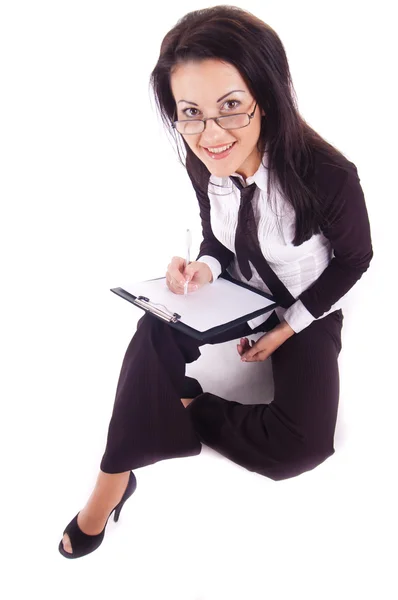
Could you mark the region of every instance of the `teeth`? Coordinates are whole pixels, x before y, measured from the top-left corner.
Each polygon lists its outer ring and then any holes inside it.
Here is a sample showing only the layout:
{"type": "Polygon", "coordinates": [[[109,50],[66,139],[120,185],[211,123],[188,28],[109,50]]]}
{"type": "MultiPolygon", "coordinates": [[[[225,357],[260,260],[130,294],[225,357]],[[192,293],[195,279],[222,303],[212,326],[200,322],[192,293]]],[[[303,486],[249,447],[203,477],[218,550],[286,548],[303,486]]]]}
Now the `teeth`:
{"type": "Polygon", "coordinates": [[[220,148],[206,148],[211,152],[216,153],[220,153],[231,147],[234,144],[232,143],[228,145],[220,148]]]}

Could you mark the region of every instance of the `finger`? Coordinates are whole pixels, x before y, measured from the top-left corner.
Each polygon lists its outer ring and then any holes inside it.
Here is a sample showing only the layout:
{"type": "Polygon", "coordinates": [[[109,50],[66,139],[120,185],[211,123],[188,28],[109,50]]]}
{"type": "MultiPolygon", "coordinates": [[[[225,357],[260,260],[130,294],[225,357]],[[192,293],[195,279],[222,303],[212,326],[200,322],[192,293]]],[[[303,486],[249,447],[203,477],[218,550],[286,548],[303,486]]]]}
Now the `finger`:
{"type": "Polygon", "coordinates": [[[248,354],[247,352],[243,354],[242,359],[241,357],[242,362],[254,362],[256,359],[257,354],[248,354]]]}
{"type": "Polygon", "coordinates": [[[178,294],[183,292],[183,286],[180,286],[177,281],[168,274],[166,276],[166,282],[168,287],[173,293],[178,294]]]}
{"type": "Polygon", "coordinates": [[[179,270],[184,267],[186,260],[183,258],[178,256],[174,256],[170,262],[171,268],[175,268],[178,270],[179,270]]]}
{"type": "Polygon", "coordinates": [[[184,269],[183,274],[184,279],[188,280],[189,281],[193,280],[197,271],[197,268],[194,264],[193,266],[190,264],[184,269]]]}
{"type": "MultiPolygon", "coordinates": [[[[256,342],[253,340],[248,340],[246,337],[246,351],[249,352],[253,350],[254,347],[255,351],[257,349],[256,342]]],[[[253,355],[253,352],[252,353],[253,355]]]]}
{"type": "Polygon", "coordinates": [[[179,270],[174,268],[170,268],[169,271],[169,275],[174,286],[183,286],[185,282],[185,279],[183,275],[179,270]]]}
{"type": "Polygon", "coordinates": [[[170,268],[168,272],[170,278],[173,285],[176,289],[181,289],[183,290],[186,279],[183,273],[177,269],[173,268],[170,268]]]}
{"type": "Polygon", "coordinates": [[[242,359],[243,362],[258,362],[266,360],[270,355],[270,352],[267,350],[262,350],[252,354],[247,355],[246,353],[242,359]]]}
{"type": "MultiPolygon", "coordinates": [[[[198,284],[189,283],[188,286],[187,290],[188,294],[197,291],[198,287],[199,287],[198,284]]],[[[184,287],[182,287],[182,293],[184,293],[184,287]]]]}
{"type": "Polygon", "coordinates": [[[169,265],[167,270],[171,277],[176,280],[177,283],[180,283],[182,280],[182,286],[185,280],[183,273],[185,266],[186,260],[180,257],[173,257],[169,265]]]}
{"type": "Polygon", "coordinates": [[[193,268],[191,264],[191,263],[187,265],[185,260],[184,265],[183,272],[184,276],[192,278],[193,275],[196,269],[193,268]]]}
{"type": "MultiPolygon", "coordinates": [[[[184,294],[184,286],[182,286],[174,282],[170,287],[171,291],[173,291],[175,294],[182,295],[184,294]]],[[[189,284],[188,286],[187,293],[189,294],[195,292],[200,287],[196,284],[189,284]]]]}
{"type": "Polygon", "coordinates": [[[246,345],[247,339],[248,338],[241,338],[239,344],[237,344],[237,349],[239,354],[242,355],[247,349],[246,345]]]}
{"type": "Polygon", "coordinates": [[[246,360],[245,362],[259,362],[263,361],[267,359],[269,355],[269,352],[265,350],[264,351],[260,351],[256,353],[246,360]]]}
{"type": "Polygon", "coordinates": [[[166,279],[166,284],[169,290],[174,293],[177,293],[177,289],[176,288],[173,284],[173,281],[169,279],[166,279]]]}
{"type": "Polygon", "coordinates": [[[170,285],[175,285],[176,283],[175,279],[171,276],[169,272],[167,272],[166,275],[166,282],[170,285]]]}
{"type": "Polygon", "coordinates": [[[243,355],[241,359],[248,362],[252,360],[253,356],[257,353],[255,348],[251,346],[250,350],[246,350],[243,355]]]}

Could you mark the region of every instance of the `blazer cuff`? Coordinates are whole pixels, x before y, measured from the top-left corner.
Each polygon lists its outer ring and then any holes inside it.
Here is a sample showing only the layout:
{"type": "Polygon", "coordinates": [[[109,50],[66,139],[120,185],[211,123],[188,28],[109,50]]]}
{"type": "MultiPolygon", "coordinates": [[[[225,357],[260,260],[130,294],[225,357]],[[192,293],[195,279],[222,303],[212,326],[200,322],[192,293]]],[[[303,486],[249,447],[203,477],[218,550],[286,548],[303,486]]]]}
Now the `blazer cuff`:
{"type": "Polygon", "coordinates": [[[297,334],[304,329],[312,323],[316,319],[308,310],[304,305],[301,300],[297,300],[291,307],[286,310],[282,317],[290,326],[297,334]]]}
{"type": "Polygon", "coordinates": [[[208,265],[212,273],[213,279],[214,283],[221,273],[222,269],[221,264],[218,260],[211,256],[207,255],[203,255],[197,259],[197,262],[203,262],[208,265]]]}

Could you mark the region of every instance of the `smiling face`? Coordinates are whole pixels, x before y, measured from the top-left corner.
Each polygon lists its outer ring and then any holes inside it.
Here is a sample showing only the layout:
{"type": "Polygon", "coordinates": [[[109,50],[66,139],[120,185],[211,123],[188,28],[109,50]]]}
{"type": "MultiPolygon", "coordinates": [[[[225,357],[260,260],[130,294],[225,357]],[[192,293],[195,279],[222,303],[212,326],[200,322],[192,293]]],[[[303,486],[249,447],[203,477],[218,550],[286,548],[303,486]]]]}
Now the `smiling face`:
{"type": "MultiPolygon", "coordinates": [[[[170,82],[172,91],[176,104],[177,115],[176,120],[200,119],[242,113],[252,113],[257,103],[239,72],[233,65],[214,59],[206,59],[199,62],[188,62],[177,66],[171,75],[170,82]]],[[[262,158],[256,147],[261,127],[261,117],[265,113],[257,106],[254,116],[247,127],[231,130],[222,129],[214,120],[207,121],[205,129],[202,133],[182,136],[192,151],[206,166],[211,174],[221,177],[227,177],[236,171],[245,178],[252,176],[257,170],[262,158]],[[207,149],[220,148],[233,143],[232,148],[223,154],[211,154],[207,149]]]]}

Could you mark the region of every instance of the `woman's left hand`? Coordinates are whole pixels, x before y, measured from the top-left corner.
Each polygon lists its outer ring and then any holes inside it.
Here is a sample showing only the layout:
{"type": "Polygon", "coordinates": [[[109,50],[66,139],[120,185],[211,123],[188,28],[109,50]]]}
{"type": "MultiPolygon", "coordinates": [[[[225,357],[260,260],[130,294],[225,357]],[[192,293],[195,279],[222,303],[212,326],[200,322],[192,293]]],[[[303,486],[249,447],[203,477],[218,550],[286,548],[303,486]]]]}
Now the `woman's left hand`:
{"type": "Polygon", "coordinates": [[[240,342],[237,346],[238,353],[239,353],[243,362],[257,362],[266,360],[270,355],[290,337],[295,334],[294,330],[289,326],[287,322],[284,321],[258,339],[256,342],[252,341],[251,344],[247,338],[241,338],[240,342]]]}

